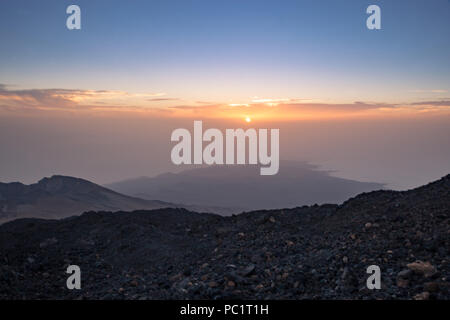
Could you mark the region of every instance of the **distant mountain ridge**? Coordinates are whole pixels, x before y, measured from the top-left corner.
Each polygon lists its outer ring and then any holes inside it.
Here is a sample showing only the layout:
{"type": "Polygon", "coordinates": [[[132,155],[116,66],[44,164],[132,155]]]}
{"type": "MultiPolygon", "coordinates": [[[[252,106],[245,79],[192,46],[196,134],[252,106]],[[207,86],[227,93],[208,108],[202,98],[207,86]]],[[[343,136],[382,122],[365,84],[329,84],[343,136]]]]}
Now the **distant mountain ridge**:
{"type": "Polygon", "coordinates": [[[87,211],[108,211],[131,210],[154,209],[166,207],[174,207],[174,205],[160,201],[139,199],[121,194],[86,180],[67,176],[56,175],[49,178],[43,178],[38,183],[27,185],[18,182],[8,183],[0,183],[0,223],[14,219],[28,217],[53,218],[62,218],[74,215],[78,215],[87,211]]]}
{"type": "Polygon", "coordinates": [[[324,203],[340,203],[357,194],[380,189],[383,185],[375,183],[366,183],[333,177],[327,172],[318,170],[313,166],[304,163],[282,162],[279,175],[273,176],[260,176],[258,166],[215,166],[184,171],[178,174],[166,173],[153,178],[140,178],[117,183],[104,187],[83,179],[59,175],[45,178],[34,184],[26,185],[18,182],[8,183],[0,183],[0,223],[20,218],[32,217],[50,219],[58,219],[80,214],[89,211],[121,211],[148,210],[164,208],[184,208],[191,211],[214,213],[226,216],[252,210],[285,208],[324,203]]]}
{"type": "Polygon", "coordinates": [[[279,174],[272,176],[260,176],[258,166],[213,166],[186,170],[179,173],[165,173],[152,178],[142,177],[123,181],[107,185],[111,189],[121,193],[146,199],[157,199],[173,203],[174,202],[204,207],[213,206],[230,208],[233,213],[237,213],[247,210],[286,208],[307,205],[329,203],[340,203],[360,193],[382,189],[382,184],[355,181],[331,176],[329,172],[318,170],[316,166],[303,162],[281,161],[279,174]]]}

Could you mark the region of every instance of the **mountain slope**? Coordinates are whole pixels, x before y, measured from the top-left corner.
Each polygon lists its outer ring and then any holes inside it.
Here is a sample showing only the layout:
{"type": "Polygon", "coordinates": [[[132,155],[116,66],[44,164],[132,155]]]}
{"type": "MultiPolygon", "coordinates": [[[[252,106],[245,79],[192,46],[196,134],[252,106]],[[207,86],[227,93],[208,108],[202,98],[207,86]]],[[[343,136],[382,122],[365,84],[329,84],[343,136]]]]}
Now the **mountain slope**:
{"type": "Polygon", "coordinates": [[[267,299],[450,299],[450,174],[440,180],[422,187],[404,192],[380,191],[361,194],[340,205],[307,206],[292,209],[256,211],[228,217],[190,212],[183,209],[164,209],[151,211],[86,213],[78,217],[60,220],[22,219],[0,225],[0,299],[267,299]],[[82,290],[67,290],[64,286],[67,276],[65,269],[70,264],[80,265],[82,272],[82,290]],[[381,268],[381,290],[368,290],[366,268],[374,264],[381,268]],[[425,262],[412,264],[417,260],[425,262]]]}
{"type": "Polygon", "coordinates": [[[59,218],[80,214],[86,211],[114,211],[125,210],[130,211],[140,209],[153,209],[171,206],[173,205],[159,201],[153,201],[145,200],[123,195],[83,179],[63,176],[53,176],[50,178],[45,178],[41,180],[36,184],[26,185],[19,183],[0,183],[0,223],[13,219],[26,217],[59,218]]]}
{"type": "Polygon", "coordinates": [[[311,165],[300,162],[282,161],[278,175],[262,177],[259,173],[259,166],[215,166],[184,171],[178,174],[168,173],[151,178],[144,177],[120,182],[106,186],[118,192],[147,199],[157,199],[169,202],[175,202],[203,206],[214,206],[236,208],[233,213],[237,213],[248,210],[294,207],[296,206],[329,203],[341,203],[351,197],[363,192],[381,189],[383,185],[375,183],[366,183],[330,176],[328,172],[320,171],[311,165]]]}

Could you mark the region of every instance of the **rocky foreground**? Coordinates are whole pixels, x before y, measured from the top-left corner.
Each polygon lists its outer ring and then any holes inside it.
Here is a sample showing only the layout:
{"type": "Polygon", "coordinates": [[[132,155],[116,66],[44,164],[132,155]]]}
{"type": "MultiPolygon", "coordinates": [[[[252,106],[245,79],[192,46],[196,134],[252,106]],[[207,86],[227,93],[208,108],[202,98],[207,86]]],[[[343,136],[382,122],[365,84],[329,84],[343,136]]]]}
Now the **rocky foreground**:
{"type": "Polygon", "coordinates": [[[90,212],[78,217],[56,220],[23,219],[0,225],[0,299],[9,299],[450,299],[450,174],[437,182],[406,192],[378,191],[359,195],[341,205],[323,205],[281,210],[251,212],[229,217],[190,212],[183,209],[163,209],[128,213],[90,212]],[[82,290],[70,290],[66,289],[66,267],[73,264],[80,266],[82,290]],[[370,265],[378,265],[381,269],[382,289],[368,291],[366,268],[370,265]]]}

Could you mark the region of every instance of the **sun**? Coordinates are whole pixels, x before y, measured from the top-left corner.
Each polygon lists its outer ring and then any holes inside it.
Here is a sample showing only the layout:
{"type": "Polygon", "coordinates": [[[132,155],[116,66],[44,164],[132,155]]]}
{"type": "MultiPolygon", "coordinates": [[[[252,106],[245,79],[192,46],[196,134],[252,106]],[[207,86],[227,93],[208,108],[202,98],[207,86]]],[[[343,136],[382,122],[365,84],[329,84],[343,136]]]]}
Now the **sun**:
{"type": "Polygon", "coordinates": [[[247,116],[245,119],[246,122],[249,123],[252,121],[250,117],[247,116]]]}

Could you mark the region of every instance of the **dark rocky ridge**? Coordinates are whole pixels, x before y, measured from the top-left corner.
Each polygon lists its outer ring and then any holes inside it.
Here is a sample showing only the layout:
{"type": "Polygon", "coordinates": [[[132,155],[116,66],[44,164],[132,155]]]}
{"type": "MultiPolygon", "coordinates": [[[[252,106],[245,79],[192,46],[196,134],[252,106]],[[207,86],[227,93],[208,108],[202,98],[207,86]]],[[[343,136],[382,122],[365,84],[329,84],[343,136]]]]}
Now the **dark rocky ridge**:
{"type": "Polygon", "coordinates": [[[403,192],[379,191],[362,194],[339,205],[310,206],[286,210],[256,211],[228,217],[192,212],[182,209],[164,209],[126,213],[91,212],[75,217],[59,220],[20,219],[0,226],[0,298],[5,299],[217,299],[225,298],[276,299],[450,299],[450,255],[450,174],[440,180],[420,188],[403,192]],[[70,264],[80,265],[82,272],[82,291],[66,290],[66,267],[70,264]],[[366,288],[366,268],[373,264],[381,267],[382,289],[371,291],[366,288]],[[407,265],[417,260],[429,263],[428,270],[422,270],[415,265],[407,265]]]}

